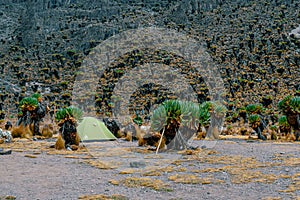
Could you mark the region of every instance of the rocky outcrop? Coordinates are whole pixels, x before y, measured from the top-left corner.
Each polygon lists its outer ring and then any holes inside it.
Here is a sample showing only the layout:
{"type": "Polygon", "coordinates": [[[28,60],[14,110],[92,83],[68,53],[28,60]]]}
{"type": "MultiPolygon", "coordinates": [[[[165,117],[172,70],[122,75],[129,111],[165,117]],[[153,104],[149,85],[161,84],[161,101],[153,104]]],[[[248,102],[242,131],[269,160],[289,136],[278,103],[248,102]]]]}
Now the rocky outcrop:
{"type": "Polygon", "coordinates": [[[211,56],[218,65],[223,77],[227,91],[226,100],[230,102],[238,102],[237,106],[246,102],[259,102],[264,95],[274,96],[273,105],[277,103],[277,95],[292,92],[299,88],[299,68],[300,60],[298,52],[299,46],[299,41],[289,37],[288,33],[297,27],[300,19],[297,1],[290,0],[286,1],[276,0],[267,2],[261,1],[235,0],[230,3],[222,0],[192,0],[176,1],[164,0],[160,1],[150,0],[137,1],[117,0],[112,1],[106,0],[99,1],[89,0],[44,0],[40,1],[30,0],[5,0],[0,3],[0,64],[1,94],[3,101],[3,110],[10,110],[10,113],[16,113],[17,103],[24,95],[41,90],[48,100],[60,106],[68,105],[71,99],[72,87],[77,70],[85,56],[96,46],[106,39],[123,31],[140,27],[156,26],[174,29],[190,35],[203,42],[211,56]]]}

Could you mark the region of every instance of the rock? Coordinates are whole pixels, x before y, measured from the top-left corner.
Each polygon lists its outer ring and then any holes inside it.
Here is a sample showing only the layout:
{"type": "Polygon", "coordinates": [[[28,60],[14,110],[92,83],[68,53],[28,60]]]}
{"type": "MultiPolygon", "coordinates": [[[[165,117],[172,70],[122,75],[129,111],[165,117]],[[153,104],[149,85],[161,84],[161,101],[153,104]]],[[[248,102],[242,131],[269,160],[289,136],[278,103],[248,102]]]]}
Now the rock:
{"type": "Polygon", "coordinates": [[[297,39],[300,39],[300,24],[298,27],[292,30],[289,34],[289,36],[297,39]]]}
{"type": "Polygon", "coordinates": [[[6,150],[0,149],[0,155],[8,155],[12,153],[12,150],[6,150]]]}
{"type": "Polygon", "coordinates": [[[291,171],[287,168],[286,167],[284,171],[286,172],[288,172],[291,171]]]}
{"type": "Polygon", "coordinates": [[[144,161],[132,161],[134,162],[130,162],[130,167],[133,168],[144,168],[146,165],[144,161]]]}

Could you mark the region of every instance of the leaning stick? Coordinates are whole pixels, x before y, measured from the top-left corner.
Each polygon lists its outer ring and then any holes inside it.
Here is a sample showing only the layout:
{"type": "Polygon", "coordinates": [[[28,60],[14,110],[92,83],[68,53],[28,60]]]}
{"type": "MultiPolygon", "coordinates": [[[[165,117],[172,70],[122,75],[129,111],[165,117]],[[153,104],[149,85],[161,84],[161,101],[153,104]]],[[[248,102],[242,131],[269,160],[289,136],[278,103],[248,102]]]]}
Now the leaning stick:
{"type": "Polygon", "coordinates": [[[158,154],[158,151],[162,142],[162,141],[164,134],[165,128],[164,126],[163,130],[159,143],[156,150],[156,154],[158,154]]]}

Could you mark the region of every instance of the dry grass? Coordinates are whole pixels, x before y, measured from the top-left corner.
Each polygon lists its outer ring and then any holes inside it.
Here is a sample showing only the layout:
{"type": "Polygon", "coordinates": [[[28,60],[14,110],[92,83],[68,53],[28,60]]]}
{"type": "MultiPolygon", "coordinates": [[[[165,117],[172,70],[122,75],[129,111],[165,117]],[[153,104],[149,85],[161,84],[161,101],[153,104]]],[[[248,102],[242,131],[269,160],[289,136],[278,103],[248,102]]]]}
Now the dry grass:
{"type": "Polygon", "coordinates": [[[99,159],[95,160],[87,160],[83,162],[94,167],[101,169],[109,170],[110,169],[114,169],[118,168],[118,167],[117,163],[111,162],[107,162],[101,161],[99,159]]]}
{"type": "Polygon", "coordinates": [[[125,169],[119,172],[119,174],[132,174],[140,171],[137,171],[139,170],[133,169],[129,168],[131,169],[125,169]]]}
{"type": "MultiPolygon", "coordinates": [[[[259,183],[270,184],[279,179],[291,179],[290,183],[286,188],[282,188],[280,192],[291,193],[294,195],[300,189],[300,173],[292,175],[271,173],[267,174],[263,172],[270,168],[280,166],[287,166],[294,167],[300,165],[300,159],[295,155],[286,153],[282,154],[273,154],[269,162],[262,162],[253,157],[246,157],[238,155],[225,155],[220,152],[209,149],[186,150],[177,152],[181,159],[175,158],[169,158],[162,154],[157,155],[152,151],[139,147],[109,147],[96,145],[89,147],[88,150],[93,152],[92,157],[84,146],[75,151],[57,150],[53,148],[49,148],[53,142],[41,141],[33,141],[29,139],[14,139],[13,143],[0,144],[1,148],[9,148],[16,152],[25,152],[24,156],[30,158],[37,158],[38,155],[44,153],[48,155],[61,155],[66,158],[77,159],[81,159],[80,163],[84,163],[103,170],[109,170],[119,168],[122,164],[119,158],[127,160],[141,156],[147,161],[147,166],[142,169],[135,169],[129,168],[120,170],[117,173],[124,175],[122,180],[110,180],[109,183],[116,186],[135,187],[144,187],[159,191],[171,191],[170,186],[160,180],[151,178],[163,176],[174,183],[187,184],[224,184],[223,180],[216,179],[215,173],[225,173],[229,176],[229,181],[233,184],[259,183]],[[209,164],[209,167],[198,168],[201,162],[204,166],[209,164]],[[136,175],[142,177],[127,177],[136,175]],[[103,161],[107,158],[112,161],[103,161]]],[[[82,196],[81,199],[117,199],[119,197],[99,195],[93,195],[89,196],[82,196]]],[[[268,197],[264,199],[279,199],[276,197],[268,197]]],[[[232,141],[225,141],[230,144],[232,141]]]]}
{"type": "Polygon", "coordinates": [[[85,195],[78,198],[80,200],[126,200],[130,199],[125,196],[117,194],[115,194],[111,196],[104,195],[100,194],[96,195],[85,195]]]}
{"type": "Polygon", "coordinates": [[[119,181],[115,180],[109,180],[108,182],[114,185],[119,185],[121,183],[119,181]]]}
{"type": "MultiPolygon", "coordinates": [[[[252,157],[245,157],[237,155],[221,155],[217,152],[209,150],[203,150],[196,153],[189,153],[190,156],[186,159],[192,162],[196,160],[201,163],[208,164],[213,164],[214,166],[223,165],[219,167],[211,167],[200,169],[193,170],[190,172],[197,173],[207,173],[211,174],[221,172],[225,172],[229,175],[231,183],[236,184],[243,184],[251,182],[256,182],[268,184],[273,183],[277,180],[283,178],[292,178],[291,176],[282,174],[267,174],[260,171],[261,168],[269,168],[281,165],[288,166],[295,166],[300,164],[300,158],[291,157],[291,155],[284,155],[286,156],[278,155],[274,161],[280,160],[282,162],[259,162],[256,158],[252,157]]],[[[200,184],[203,180],[194,175],[175,175],[169,177],[170,180],[174,180],[174,182],[200,184]]],[[[291,179],[296,181],[291,185],[289,190],[293,192],[296,187],[300,188],[298,179],[291,179]]],[[[173,163],[178,166],[184,161],[179,160],[173,163]]]]}
{"type": "Polygon", "coordinates": [[[196,160],[202,163],[225,165],[238,166],[241,168],[255,169],[258,168],[267,167],[278,166],[279,164],[280,163],[266,162],[261,162],[257,161],[255,157],[245,157],[237,155],[215,155],[213,154],[218,154],[218,152],[210,151],[202,151],[197,154],[193,155],[189,160],[196,160]]]}
{"type": "Polygon", "coordinates": [[[130,151],[134,153],[147,154],[153,154],[153,151],[151,150],[146,149],[148,148],[142,148],[138,147],[140,148],[130,148],[130,151]]]}
{"type": "Polygon", "coordinates": [[[14,142],[10,143],[8,143],[0,144],[0,147],[3,148],[7,149],[11,149],[15,152],[27,152],[31,154],[39,154],[43,152],[45,152],[49,150],[49,145],[48,143],[44,141],[38,142],[34,142],[30,140],[26,139],[14,139],[14,142]]]}
{"type": "Polygon", "coordinates": [[[142,174],[144,176],[161,176],[162,174],[163,173],[157,170],[150,170],[152,171],[148,171],[142,174]]]}
{"type": "Polygon", "coordinates": [[[300,158],[292,157],[288,158],[287,158],[283,160],[283,165],[290,166],[299,166],[300,164],[300,158]]]}
{"type": "Polygon", "coordinates": [[[222,183],[225,181],[215,179],[210,177],[202,178],[199,177],[195,175],[191,174],[178,174],[170,176],[169,175],[168,179],[176,183],[191,184],[213,184],[222,183]]]}
{"type": "MultiPolygon", "coordinates": [[[[117,147],[113,148],[107,148],[101,151],[102,152],[96,151],[98,149],[95,149],[95,152],[93,149],[89,148],[90,151],[94,153],[92,154],[96,157],[120,157],[126,155],[128,155],[130,152],[130,150],[126,148],[117,147]]],[[[99,147],[98,148],[99,150],[99,147]]]]}
{"type": "Polygon", "coordinates": [[[280,177],[275,176],[277,175],[271,174],[265,174],[259,171],[247,170],[241,170],[238,168],[228,168],[228,173],[230,174],[231,182],[231,183],[236,184],[240,184],[253,182],[268,183],[272,183],[280,177]]]}
{"type": "Polygon", "coordinates": [[[49,149],[51,148],[47,149],[47,154],[50,155],[87,155],[89,154],[84,147],[79,147],[77,151],[71,151],[62,149],[64,150],[59,150],[52,148],[53,149],[49,149]]]}
{"type": "Polygon", "coordinates": [[[145,171],[142,175],[143,176],[160,176],[165,173],[169,173],[167,174],[174,172],[183,172],[187,171],[187,169],[182,167],[178,168],[176,168],[172,166],[168,166],[164,167],[151,167],[151,169],[145,171]]]}
{"type": "Polygon", "coordinates": [[[28,139],[32,137],[33,134],[32,131],[31,131],[29,126],[25,126],[25,127],[22,125],[15,127],[11,130],[12,137],[15,138],[28,138],[28,139]]]}
{"type": "Polygon", "coordinates": [[[288,187],[284,190],[280,190],[280,192],[291,193],[293,193],[297,191],[300,191],[300,173],[296,173],[298,174],[294,174],[291,178],[291,181],[288,187]]]}
{"type": "Polygon", "coordinates": [[[25,157],[32,158],[37,158],[37,156],[36,155],[26,154],[25,157]]]}
{"type": "Polygon", "coordinates": [[[0,200],[14,200],[17,198],[14,196],[9,195],[7,196],[0,196],[0,200]]]}
{"type": "Polygon", "coordinates": [[[64,156],[64,158],[76,159],[80,159],[82,157],[71,155],[66,155],[68,156],[64,156]]]}
{"type": "Polygon", "coordinates": [[[157,179],[153,179],[142,177],[141,178],[137,177],[128,177],[126,178],[119,183],[127,187],[134,188],[144,187],[152,189],[158,191],[172,191],[172,189],[166,184],[162,181],[157,179]]]}

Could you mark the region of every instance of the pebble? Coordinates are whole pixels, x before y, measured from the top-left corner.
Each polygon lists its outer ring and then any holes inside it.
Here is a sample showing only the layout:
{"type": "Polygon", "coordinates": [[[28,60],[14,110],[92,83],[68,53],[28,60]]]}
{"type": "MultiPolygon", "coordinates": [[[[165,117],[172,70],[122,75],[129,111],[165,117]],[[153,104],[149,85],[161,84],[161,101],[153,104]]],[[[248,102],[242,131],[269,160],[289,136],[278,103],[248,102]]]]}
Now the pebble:
{"type": "Polygon", "coordinates": [[[287,168],[285,168],[285,172],[289,172],[290,170],[287,168]]]}
{"type": "Polygon", "coordinates": [[[130,162],[130,167],[133,168],[142,168],[146,166],[145,162],[143,161],[132,161],[134,162],[130,162]]]}

